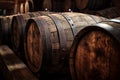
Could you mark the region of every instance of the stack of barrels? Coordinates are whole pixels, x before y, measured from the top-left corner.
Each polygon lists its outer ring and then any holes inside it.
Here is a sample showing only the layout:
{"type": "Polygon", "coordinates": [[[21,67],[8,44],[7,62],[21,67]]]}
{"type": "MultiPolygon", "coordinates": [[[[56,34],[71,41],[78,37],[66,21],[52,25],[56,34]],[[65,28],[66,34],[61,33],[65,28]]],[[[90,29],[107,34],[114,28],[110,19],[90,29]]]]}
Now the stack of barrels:
{"type": "Polygon", "coordinates": [[[20,11],[21,15],[23,13],[31,12],[34,11],[34,4],[32,0],[26,0],[26,1],[20,4],[20,11]]]}
{"type": "MultiPolygon", "coordinates": [[[[120,64],[119,62],[120,58],[119,53],[120,53],[119,49],[120,39],[119,35],[120,35],[120,7],[109,7],[116,4],[115,3],[111,4],[112,1],[106,0],[101,0],[100,2],[96,0],[74,0],[76,1],[70,0],[55,0],[57,1],[49,0],[42,0],[42,10],[46,9],[46,11],[29,12],[30,7],[28,7],[29,2],[32,7],[31,10],[35,9],[34,1],[28,0],[24,3],[26,4],[21,3],[21,14],[17,14],[8,16],[0,16],[0,45],[7,45],[15,52],[10,51],[7,46],[0,46],[0,63],[4,65],[0,65],[0,71],[4,71],[1,68],[8,72],[7,79],[13,74],[13,68],[9,67],[9,62],[11,65],[13,59],[9,60],[11,56],[4,57],[7,55],[12,55],[15,60],[15,63],[19,62],[24,65],[25,69],[21,69],[19,75],[26,79],[30,79],[37,80],[37,78],[43,80],[47,80],[52,78],[54,80],[119,80],[120,64]],[[81,11],[82,13],[71,11],[76,8],[76,9],[81,11]],[[29,76],[25,77],[22,72],[26,72],[29,76]],[[60,12],[62,11],[66,11],[68,10],[71,12],[60,12]],[[23,61],[17,60],[18,57],[23,61]],[[25,4],[27,7],[23,8],[25,4]],[[80,10],[87,10],[84,12],[80,10]],[[13,56],[13,53],[15,53],[14,55],[18,55],[16,56],[13,56]],[[89,12],[93,9],[94,11],[89,12]],[[57,79],[54,77],[57,76],[57,79]],[[56,12],[49,12],[54,11],[56,12]],[[63,79],[60,78],[63,77],[63,79]]],[[[13,79],[15,76],[15,80],[19,80],[16,75],[12,75],[13,79]]],[[[19,71],[16,70],[15,73],[18,73],[19,71]]]]}
{"type": "Polygon", "coordinates": [[[1,8],[4,12],[2,13],[5,15],[10,15],[20,13],[24,13],[32,11],[34,11],[34,4],[33,0],[0,0],[0,10],[1,8]]]}

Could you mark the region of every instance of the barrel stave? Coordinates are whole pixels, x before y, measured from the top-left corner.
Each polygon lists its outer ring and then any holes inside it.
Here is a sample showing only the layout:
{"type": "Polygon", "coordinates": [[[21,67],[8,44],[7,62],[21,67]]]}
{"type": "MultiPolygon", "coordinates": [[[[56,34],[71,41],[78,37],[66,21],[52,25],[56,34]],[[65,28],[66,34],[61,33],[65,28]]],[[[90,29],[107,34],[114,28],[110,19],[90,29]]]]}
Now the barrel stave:
{"type": "Polygon", "coordinates": [[[69,62],[70,60],[70,67],[71,75],[73,79],[74,80],[78,80],[83,79],[87,80],[90,79],[94,80],[98,79],[102,80],[111,79],[119,79],[119,74],[118,76],[119,70],[118,66],[120,66],[119,61],[119,51],[120,37],[117,35],[120,35],[120,28],[119,30],[120,21],[118,20],[111,20],[109,21],[104,21],[95,25],[89,26],[86,27],[77,34],[74,40],[71,48],[70,57],[69,62]]]}
{"type": "Polygon", "coordinates": [[[97,20],[96,19],[98,18],[92,15],[92,18],[91,16],[87,14],[77,13],[73,13],[69,12],[71,13],[53,14],[48,14],[50,15],[36,17],[29,20],[28,21],[27,25],[25,29],[25,37],[24,44],[25,56],[27,60],[28,65],[33,72],[36,73],[38,73],[37,72],[41,74],[45,72],[47,73],[64,74],[68,74],[69,72],[69,61],[68,63],[69,55],[70,47],[71,47],[73,40],[76,34],[83,28],[88,25],[97,23],[100,19],[101,22],[104,18],[99,17],[101,18],[97,20]],[[28,32],[30,32],[30,34],[34,34],[35,31],[38,31],[40,33],[39,37],[36,33],[36,38],[40,38],[41,40],[41,42],[38,42],[40,41],[36,39],[35,43],[33,43],[35,39],[34,40],[34,36],[30,36],[28,32]],[[33,56],[35,52],[39,54],[37,55],[41,55],[42,59],[37,59],[41,61],[37,61],[36,62],[36,59],[31,56],[33,56]],[[40,49],[40,51],[39,51],[32,47],[29,49],[29,45],[30,46],[36,46],[40,49]],[[36,30],[35,29],[31,30],[34,25],[34,28],[37,27],[36,30]],[[41,65],[40,67],[36,67],[31,64],[38,66],[41,65]],[[38,65],[37,62],[40,62],[40,64],[38,65]],[[39,44],[38,46],[36,44],[38,43],[39,44]],[[35,61],[34,63],[31,61],[35,61]],[[41,50],[42,52],[40,52],[41,50]],[[30,61],[28,60],[32,60],[30,61]],[[27,38],[28,37],[30,38],[27,38]]]}

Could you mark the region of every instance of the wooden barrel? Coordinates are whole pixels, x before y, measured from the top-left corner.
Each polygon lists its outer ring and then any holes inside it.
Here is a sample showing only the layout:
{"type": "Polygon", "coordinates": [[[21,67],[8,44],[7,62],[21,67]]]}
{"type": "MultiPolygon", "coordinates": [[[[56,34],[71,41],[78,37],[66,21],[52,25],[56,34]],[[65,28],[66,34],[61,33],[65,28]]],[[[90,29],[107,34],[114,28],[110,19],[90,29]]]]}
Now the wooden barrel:
{"type": "Polygon", "coordinates": [[[34,4],[33,0],[28,0],[29,6],[29,12],[33,12],[34,10],[34,4]]]}
{"type": "Polygon", "coordinates": [[[26,2],[20,4],[20,13],[23,13],[21,14],[34,11],[34,4],[32,0],[26,0],[26,2]]]}
{"type": "Polygon", "coordinates": [[[78,31],[80,31],[83,27],[87,25],[94,24],[103,20],[104,20],[104,18],[91,15],[79,13],[72,13],[68,12],[70,13],[54,14],[50,14],[47,16],[42,16],[36,17],[32,19],[29,20],[27,24],[25,29],[24,40],[24,47],[26,60],[30,69],[35,73],[40,72],[40,73],[44,72],[49,73],[61,73],[65,74],[69,72],[68,61],[69,50],[70,48],[75,35],[76,35],[78,31]]]}
{"type": "Polygon", "coordinates": [[[29,4],[27,0],[25,3],[25,13],[28,12],[29,12],[29,4]]]}
{"type": "Polygon", "coordinates": [[[34,11],[34,5],[32,0],[29,0],[25,2],[25,10],[24,8],[26,14],[26,12],[30,12],[34,11]]]}
{"type": "Polygon", "coordinates": [[[27,67],[15,54],[8,46],[3,45],[1,46],[0,47],[0,74],[2,74],[4,79],[1,80],[38,80],[31,72],[27,67]]]}
{"type": "Polygon", "coordinates": [[[93,14],[91,15],[101,16],[109,19],[116,18],[120,16],[120,8],[116,7],[109,7],[111,8],[107,8],[102,10],[95,11],[89,10],[85,10],[79,11],[82,13],[93,14]],[[109,14],[108,15],[108,13],[109,13],[109,14]]]}
{"type": "MultiPolygon", "coordinates": [[[[23,40],[23,36],[25,27],[28,20],[29,19],[33,17],[41,16],[42,15],[46,15],[52,12],[43,12],[45,11],[41,12],[43,11],[39,11],[37,12],[32,12],[28,13],[15,16],[14,16],[12,20],[11,33],[12,45],[15,52],[22,52],[23,50],[23,42],[24,44],[23,40]]],[[[21,55],[22,57],[22,54],[17,54],[20,56],[21,55]]]]}
{"type": "Polygon", "coordinates": [[[20,14],[26,13],[25,12],[24,7],[24,3],[21,3],[20,6],[20,14]]]}
{"type": "Polygon", "coordinates": [[[96,10],[103,9],[109,6],[111,2],[110,0],[100,0],[102,1],[98,0],[75,0],[76,7],[80,10],[85,9],[96,10]]]}
{"type": "Polygon", "coordinates": [[[11,34],[10,36],[11,32],[11,27],[12,19],[14,15],[10,15],[12,16],[4,16],[0,18],[0,39],[1,43],[0,44],[8,45],[11,49],[12,48],[11,43],[12,45],[11,38],[11,34]]]}
{"type": "Polygon", "coordinates": [[[21,9],[20,8],[20,4],[25,2],[23,1],[25,0],[14,0],[15,4],[14,5],[14,14],[18,14],[19,13],[21,9]]]}
{"type": "Polygon", "coordinates": [[[109,7],[111,8],[107,8],[102,10],[95,11],[87,10],[83,10],[82,13],[86,13],[95,15],[104,17],[109,19],[116,18],[120,16],[120,8],[116,7],[109,7]],[[108,13],[109,13],[109,14],[108,15],[108,13]]]}
{"type": "Polygon", "coordinates": [[[69,61],[70,65],[71,77],[72,75],[73,80],[119,80],[120,78],[120,73],[119,75],[120,69],[119,70],[120,64],[120,46],[119,48],[120,42],[120,20],[111,20],[109,21],[103,22],[92,26],[88,26],[86,27],[78,33],[74,39],[73,43],[71,48],[69,61]]]}
{"type": "Polygon", "coordinates": [[[0,0],[0,9],[3,10],[3,15],[10,15],[14,13],[14,9],[13,11],[14,7],[14,0],[0,0]]]}
{"type": "Polygon", "coordinates": [[[109,8],[102,10],[96,12],[97,15],[105,17],[110,19],[115,18],[120,16],[120,8],[116,7],[112,7],[110,8],[109,8]]]}

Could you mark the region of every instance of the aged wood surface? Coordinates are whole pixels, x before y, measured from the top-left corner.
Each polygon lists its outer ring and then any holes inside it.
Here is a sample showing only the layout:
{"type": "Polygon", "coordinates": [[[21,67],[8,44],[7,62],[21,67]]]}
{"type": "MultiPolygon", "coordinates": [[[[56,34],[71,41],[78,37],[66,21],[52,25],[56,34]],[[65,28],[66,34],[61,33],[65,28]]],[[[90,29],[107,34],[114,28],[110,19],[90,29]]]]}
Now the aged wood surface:
{"type": "Polygon", "coordinates": [[[11,33],[12,37],[11,35],[13,47],[14,51],[18,51],[23,52],[23,49],[24,45],[23,47],[24,40],[23,42],[24,38],[24,35],[23,37],[25,28],[27,22],[30,18],[39,16],[44,15],[46,15],[52,12],[37,11],[39,12],[31,12],[24,14],[18,15],[13,17],[11,31],[11,33]]]}
{"type": "Polygon", "coordinates": [[[114,19],[114,20],[103,22],[96,25],[87,27],[83,29],[83,30],[79,32],[75,38],[71,48],[70,57],[70,67],[71,75],[73,79],[74,80],[81,80],[79,79],[85,80],[89,80],[87,79],[94,80],[115,80],[113,79],[119,80],[120,78],[119,79],[120,73],[119,75],[120,68],[119,70],[120,64],[119,62],[120,58],[120,50],[119,52],[120,46],[119,48],[120,40],[120,36],[119,38],[120,32],[120,21],[114,19]]]}
{"type": "Polygon", "coordinates": [[[72,42],[76,34],[83,28],[88,25],[94,24],[102,21],[106,19],[101,17],[86,14],[78,13],[74,13],[68,12],[70,13],[54,14],[50,14],[47,16],[40,16],[29,20],[25,30],[24,47],[25,52],[25,56],[27,60],[28,65],[32,71],[36,73],[36,72],[40,72],[45,71],[49,73],[65,73],[69,72],[68,61],[69,51],[72,44],[72,42]],[[39,64],[36,63],[40,62],[39,63],[39,64]]]}
{"type": "Polygon", "coordinates": [[[14,52],[13,54],[13,52],[9,47],[5,46],[0,46],[0,73],[1,71],[5,79],[3,80],[38,80],[30,71],[26,66],[15,54],[14,52]]]}

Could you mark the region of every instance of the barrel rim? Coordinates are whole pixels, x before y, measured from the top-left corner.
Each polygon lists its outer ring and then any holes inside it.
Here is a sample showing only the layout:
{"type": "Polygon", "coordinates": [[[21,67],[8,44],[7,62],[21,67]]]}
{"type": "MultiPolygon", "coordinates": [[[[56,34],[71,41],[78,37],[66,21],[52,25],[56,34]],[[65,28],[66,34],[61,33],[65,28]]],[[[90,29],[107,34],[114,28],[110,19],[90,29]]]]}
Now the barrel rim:
{"type": "MultiPolygon", "coordinates": [[[[35,68],[34,65],[33,67],[30,61],[27,60],[29,60],[27,55],[28,51],[27,46],[27,33],[29,28],[32,23],[36,24],[37,25],[38,24],[36,19],[34,18],[32,18],[28,20],[26,24],[24,36],[24,47],[25,57],[27,64],[31,71],[36,73],[40,71],[43,63],[42,64],[43,60],[43,57],[41,60],[39,66],[36,66],[39,68],[35,68]]],[[[42,58],[43,56],[43,50],[42,52],[42,58]]],[[[41,35],[39,31],[40,37],[41,35]]],[[[39,30],[39,25],[38,28],[39,30]]],[[[42,45],[43,45],[43,44],[42,43],[42,45]]]]}
{"type": "MultiPolygon", "coordinates": [[[[13,34],[13,27],[14,29],[13,25],[15,24],[13,24],[15,20],[17,23],[18,24],[22,24],[20,23],[21,22],[17,20],[20,20],[18,18],[22,15],[15,15],[17,16],[13,16],[11,24],[11,36],[13,48],[16,52],[18,49],[16,48],[16,44],[15,46],[13,39],[14,41],[13,36],[14,32],[13,34]]],[[[16,32],[19,33],[19,36],[22,36],[20,34],[22,33],[20,32],[16,32]]],[[[20,25],[18,25],[19,27],[17,28],[20,29],[20,27],[20,25]]],[[[18,31],[20,30],[16,30],[18,31]]],[[[20,38],[19,37],[19,39],[20,39],[20,38]]]]}
{"type": "Polygon", "coordinates": [[[120,35],[120,31],[110,25],[103,23],[99,23],[94,25],[88,26],[84,28],[79,32],[78,33],[75,37],[73,41],[72,45],[70,49],[70,53],[69,58],[70,56],[69,61],[69,63],[71,75],[73,80],[79,80],[77,78],[75,66],[75,58],[77,47],[79,43],[79,42],[81,39],[83,37],[88,33],[92,31],[102,31],[113,38],[117,41],[118,41],[119,44],[120,42],[120,38],[116,36],[119,35],[120,35]]]}

